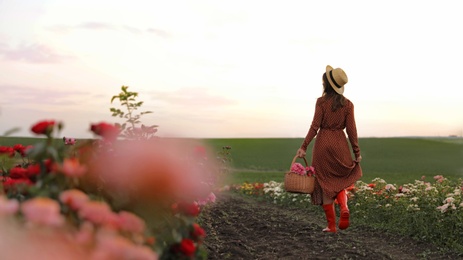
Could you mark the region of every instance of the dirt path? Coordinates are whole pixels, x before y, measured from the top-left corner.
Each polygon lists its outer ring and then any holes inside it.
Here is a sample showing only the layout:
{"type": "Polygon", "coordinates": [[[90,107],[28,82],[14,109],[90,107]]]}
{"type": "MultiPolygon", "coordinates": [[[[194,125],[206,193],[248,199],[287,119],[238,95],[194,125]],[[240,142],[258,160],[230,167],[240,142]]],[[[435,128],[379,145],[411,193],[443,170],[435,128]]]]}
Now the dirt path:
{"type": "Polygon", "coordinates": [[[205,244],[209,259],[349,259],[462,259],[462,257],[455,254],[442,254],[434,247],[428,244],[420,243],[406,237],[390,235],[370,229],[353,225],[349,229],[333,234],[322,233],[321,231],[326,225],[322,211],[310,211],[306,209],[290,209],[266,202],[262,202],[233,193],[220,193],[219,200],[202,214],[201,223],[207,233],[205,244]]]}

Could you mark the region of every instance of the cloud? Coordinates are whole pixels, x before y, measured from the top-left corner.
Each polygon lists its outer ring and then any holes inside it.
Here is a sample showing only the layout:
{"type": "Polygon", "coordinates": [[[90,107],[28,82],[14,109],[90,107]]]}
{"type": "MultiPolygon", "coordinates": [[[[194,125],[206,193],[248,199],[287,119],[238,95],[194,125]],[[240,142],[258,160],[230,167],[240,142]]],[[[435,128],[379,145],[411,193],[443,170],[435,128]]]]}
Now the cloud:
{"type": "Polygon", "coordinates": [[[149,34],[155,35],[162,38],[171,38],[172,34],[164,30],[156,28],[140,29],[132,26],[124,25],[116,25],[108,23],[94,22],[85,22],[80,24],[72,26],[64,25],[56,25],[49,28],[52,31],[56,33],[63,34],[71,32],[73,30],[80,30],[78,29],[87,30],[110,31],[125,31],[134,34],[141,34],[145,32],[149,34]]]}
{"type": "Polygon", "coordinates": [[[76,28],[80,28],[94,30],[114,30],[115,28],[115,26],[106,23],[92,22],[86,22],[76,26],[76,28]]]}
{"type": "Polygon", "coordinates": [[[63,61],[71,58],[71,56],[61,55],[51,48],[45,45],[40,44],[36,44],[22,45],[16,48],[11,48],[4,44],[0,45],[0,57],[6,60],[17,61],[22,61],[32,63],[59,63],[63,61]]]}
{"type": "Polygon", "coordinates": [[[0,88],[2,92],[2,97],[0,105],[19,107],[33,107],[37,108],[50,107],[58,107],[62,108],[68,106],[74,106],[78,104],[76,97],[81,96],[85,97],[90,94],[84,91],[66,90],[54,90],[44,91],[43,88],[3,84],[0,88]]]}
{"type": "Polygon", "coordinates": [[[171,34],[166,31],[159,29],[153,28],[149,28],[146,30],[148,33],[155,34],[157,36],[165,38],[168,38],[172,36],[171,34]]]}
{"type": "Polygon", "coordinates": [[[238,103],[237,101],[223,96],[210,94],[207,88],[202,88],[199,87],[195,88],[184,88],[174,91],[169,92],[163,91],[152,92],[152,98],[157,101],[168,103],[169,106],[173,106],[181,108],[192,107],[201,107],[205,109],[215,108],[219,107],[236,105],[238,103]]]}

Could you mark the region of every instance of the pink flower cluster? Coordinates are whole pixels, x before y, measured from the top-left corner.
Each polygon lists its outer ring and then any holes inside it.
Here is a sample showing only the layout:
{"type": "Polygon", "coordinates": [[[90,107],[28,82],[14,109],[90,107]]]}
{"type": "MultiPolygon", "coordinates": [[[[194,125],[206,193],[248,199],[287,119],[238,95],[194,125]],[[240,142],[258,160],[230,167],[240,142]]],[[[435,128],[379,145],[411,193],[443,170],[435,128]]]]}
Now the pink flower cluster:
{"type": "Polygon", "coordinates": [[[208,204],[209,203],[214,203],[216,200],[216,195],[212,192],[210,192],[208,196],[205,198],[198,200],[197,202],[199,206],[203,206],[208,204]]]}
{"type": "MultiPolygon", "coordinates": [[[[74,233],[73,240],[76,245],[80,245],[84,247],[90,246],[94,249],[89,252],[89,259],[158,259],[157,254],[148,247],[144,245],[145,240],[143,232],[146,228],[145,222],[139,217],[131,212],[121,211],[117,213],[112,211],[109,205],[103,202],[90,200],[87,194],[79,190],[72,189],[62,192],[59,199],[64,204],[77,213],[82,222],[79,229],[74,233]]],[[[55,200],[44,197],[38,197],[27,200],[21,203],[14,199],[8,199],[4,196],[0,196],[0,217],[11,216],[18,214],[22,214],[29,227],[42,227],[55,228],[64,227],[66,224],[64,216],[60,212],[60,204],[55,200]]],[[[46,230],[40,228],[36,230],[46,230]]]]}
{"type": "Polygon", "coordinates": [[[67,145],[74,145],[76,143],[76,139],[74,138],[63,137],[64,144],[67,145]]]}
{"type": "Polygon", "coordinates": [[[305,175],[306,173],[305,167],[301,164],[299,163],[295,163],[293,164],[292,165],[290,171],[299,175],[305,175]]]}
{"type": "Polygon", "coordinates": [[[309,166],[305,167],[301,164],[299,163],[294,163],[291,167],[290,171],[299,175],[315,176],[315,169],[313,166],[309,166]]]}

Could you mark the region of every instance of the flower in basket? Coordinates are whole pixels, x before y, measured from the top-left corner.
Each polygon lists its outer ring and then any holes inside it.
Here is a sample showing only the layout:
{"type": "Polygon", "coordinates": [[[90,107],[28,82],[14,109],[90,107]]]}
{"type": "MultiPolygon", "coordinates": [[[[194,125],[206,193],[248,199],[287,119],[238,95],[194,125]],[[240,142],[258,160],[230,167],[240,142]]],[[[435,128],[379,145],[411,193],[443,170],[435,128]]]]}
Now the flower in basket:
{"type": "Polygon", "coordinates": [[[312,166],[307,166],[305,169],[307,173],[307,176],[315,176],[315,168],[312,166]]]}
{"type": "Polygon", "coordinates": [[[305,168],[302,164],[298,163],[293,163],[295,164],[292,164],[290,171],[299,175],[305,175],[307,173],[305,168]]]}

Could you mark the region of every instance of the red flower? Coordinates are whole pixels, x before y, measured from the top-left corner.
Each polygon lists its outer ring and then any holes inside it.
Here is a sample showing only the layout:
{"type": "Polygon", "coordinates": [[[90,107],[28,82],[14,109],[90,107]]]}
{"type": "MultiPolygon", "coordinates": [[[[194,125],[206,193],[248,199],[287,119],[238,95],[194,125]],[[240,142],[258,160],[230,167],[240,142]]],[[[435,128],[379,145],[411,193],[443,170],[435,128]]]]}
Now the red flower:
{"type": "Polygon", "coordinates": [[[41,169],[39,164],[32,164],[27,167],[27,176],[32,177],[32,176],[36,176],[40,174],[41,169]]]}
{"type": "Polygon", "coordinates": [[[352,192],[356,190],[355,184],[352,184],[352,185],[346,188],[347,193],[348,192],[352,192]]]}
{"type": "Polygon", "coordinates": [[[13,149],[17,152],[23,157],[25,156],[25,153],[26,147],[21,144],[17,144],[13,146],[13,149]]]}
{"type": "Polygon", "coordinates": [[[153,236],[149,236],[151,237],[147,237],[145,240],[145,243],[149,245],[154,245],[156,241],[155,237],[153,236]]]}
{"type": "Polygon", "coordinates": [[[372,183],[368,184],[368,187],[373,188],[377,187],[376,186],[376,184],[375,183],[372,183]]]}
{"type": "Polygon", "coordinates": [[[54,165],[54,162],[50,159],[46,159],[43,161],[45,166],[46,172],[51,172],[54,165]]]}
{"type": "Polygon", "coordinates": [[[21,167],[14,167],[10,169],[9,173],[9,177],[13,179],[16,179],[27,178],[27,170],[21,167]]]}
{"type": "Polygon", "coordinates": [[[51,133],[55,124],[55,121],[51,120],[47,121],[43,121],[39,122],[32,126],[31,131],[36,134],[42,134],[47,135],[51,133]]]}
{"type": "Polygon", "coordinates": [[[119,134],[120,130],[118,127],[112,124],[102,122],[97,124],[92,124],[90,130],[96,134],[106,139],[112,140],[116,139],[119,134]]]}
{"type": "Polygon", "coordinates": [[[198,216],[200,212],[200,208],[198,204],[196,203],[190,203],[180,202],[178,205],[178,211],[188,216],[192,216],[194,217],[198,216]]]}
{"type": "Polygon", "coordinates": [[[178,246],[178,251],[179,251],[183,254],[188,257],[193,257],[196,251],[196,248],[194,243],[193,240],[186,238],[184,238],[178,246]]]}
{"type": "Polygon", "coordinates": [[[200,227],[199,224],[195,223],[193,223],[193,231],[191,233],[192,238],[196,240],[197,241],[201,241],[205,238],[206,234],[206,233],[203,228],[200,227]]]}
{"type": "Polygon", "coordinates": [[[3,186],[5,192],[7,192],[11,190],[14,190],[17,185],[23,184],[29,186],[34,184],[27,178],[13,179],[9,177],[5,177],[4,179],[3,186]]]}
{"type": "Polygon", "coordinates": [[[14,149],[12,147],[4,146],[0,146],[0,154],[6,154],[10,157],[14,157],[15,153],[14,149]]]}

